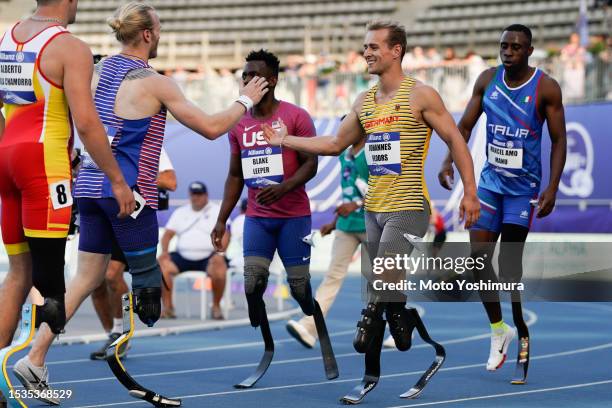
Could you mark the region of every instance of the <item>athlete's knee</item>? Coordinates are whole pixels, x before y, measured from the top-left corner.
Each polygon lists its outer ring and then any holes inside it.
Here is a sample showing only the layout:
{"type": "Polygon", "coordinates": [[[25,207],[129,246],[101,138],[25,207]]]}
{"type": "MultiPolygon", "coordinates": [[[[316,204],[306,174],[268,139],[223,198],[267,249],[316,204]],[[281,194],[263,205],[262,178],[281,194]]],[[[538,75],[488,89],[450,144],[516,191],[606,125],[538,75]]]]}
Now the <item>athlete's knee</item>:
{"type": "Polygon", "coordinates": [[[262,313],[265,313],[265,305],[263,301],[263,296],[266,290],[268,281],[270,260],[258,257],[245,257],[244,277],[245,293],[247,299],[249,319],[253,327],[259,327],[262,313]]]}
{"type": "Polygon", "coordinates": [[[56,335],[62,333],[66,322],[66,317],[64,295],[63,293],[62,295],[45,298],[45,303],[39,309],[36,324],[37,327],[43,322],[47,323],[51,331],[56,335]]]}
{"type": "Polygon", "coordinates": [[[292,296],[299,304],[304,314],[311,316],[314,312],[314,299],[312,294],[312,290],[310,282],[309,265],[301,265],[287,268],[288,278],[288,282],[292,296]]]}
{"type": "Polygon", "coordinates": [[[411,348],[412,333],[416,325],[415,309],[405,309],[405,303],[401,302],[388,302],[386,310],[386,314],[389,330],[394,340],[397,349],[401,351],[406,351],[411,348]]]}
{"type": "Polygon", "coordinates": [[[105,275],[105,279],[108,283],[115,282],[122,279],[126,267],[124,263],[118,261],[110,260],[105,275]]]}
{"type": "Polygon", "coordinates": [[[249,263],[245,263],[244,272],[244,277],[245,293],[247,297],[256,295],[263,296],[267,286],[269,274],[269,262],[251,262],[249,263]]]}
{"type": "Polygon", "coordinates": [[[134,310],[138,315],[141,321],[151,327],[159,319],[161,312],[161,272],[155,256],[155,250],[144,254],[132,255],[125,253],[132,276],[132,286],[135,299],[134,310]]]}
{"type": "Polygon", "coordinates": [[[504,243],[502,242],[499,254],[498,261],[499,275],[501,280],[505,282],[518,282],[521,280],[523,272],[522,261],[522,247],[517,248],[518,243],[504,243]]]}
{"type": "Polygon", "coordinates": [[[107,287],[107,283],[103,282],[95,288],[91,294],[92,299],[102,299],[108,295],[107,287]]]}
{"type": "Polygon", "coordinates": [[[227,271],[227,265],[223,256],[216,254],[211,256],[208,263],[207,272],[212,278],[218,279],[224,277],[227,271]]]}

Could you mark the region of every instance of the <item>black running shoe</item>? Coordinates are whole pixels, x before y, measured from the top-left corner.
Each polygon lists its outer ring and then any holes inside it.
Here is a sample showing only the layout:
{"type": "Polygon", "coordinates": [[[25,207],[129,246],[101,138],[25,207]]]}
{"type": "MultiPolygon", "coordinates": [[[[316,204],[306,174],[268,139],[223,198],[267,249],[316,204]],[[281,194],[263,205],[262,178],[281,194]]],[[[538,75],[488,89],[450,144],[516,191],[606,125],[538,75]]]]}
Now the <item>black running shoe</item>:
{"type": "MultiPolygon", "coordinates": [[[[102,347],[96,351],[92,352],[90,355],[90,360],[104,360],[106,356],[106,352],[109,346],[122,335],[119,333],[110,333],[108,339],[102,347]]],[[[122,359],[125,357],[129,348],[129,342],[124,342],[119,348],[119,358],[122,359]]]]}

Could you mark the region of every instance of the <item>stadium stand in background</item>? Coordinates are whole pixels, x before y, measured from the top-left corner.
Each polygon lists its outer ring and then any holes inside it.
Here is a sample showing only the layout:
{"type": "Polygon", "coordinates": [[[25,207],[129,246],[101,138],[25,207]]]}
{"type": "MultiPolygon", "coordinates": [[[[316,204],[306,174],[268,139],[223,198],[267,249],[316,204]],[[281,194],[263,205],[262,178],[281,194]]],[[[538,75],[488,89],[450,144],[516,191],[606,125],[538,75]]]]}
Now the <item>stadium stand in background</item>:
{"type": "MultiPolygon", "coordinates": [[[[285,71],[278,90],[279,97],[305,107],[315,116],[339,116],[346,112],[357,93],[368,88],[371,79],[365,73],[365,63],[360,55],[365,24],[373,18],[387,18],[399,20],[407,27],[409,51],[404,62],[405,70],[438,89],[451,111],[459,112],[465,105],[476,77],[486,65],[495,65],[500,29],[517,21],[533,29],[535,51],[532,61],[561,82],[568,103],[611,99],[610,39],[612,8],[604,9],[602,0],[586,0],[589,41],[584,48],[574,50],[566,46],[572,33],[577,29],[580,0],[343,0],[333,2],[322,0],[149,0],[159,11],[164,30],[157,59],[153,63],[156,69],[174,77],[190,98],[208,111],[215,112],[228,104],[237,89],[237,71],[243,64],[243,58],[250,49],[268,48],[280,56],[285,71]]],[[[94,53],[107,55],[117,51],[116,44],[105,22],[122,0],[79,0],[79,21],[70,30],[92,46],[94,53]]],[[[0,0],[2,21],[11,21],[17,12],[27,14],[30,2],[0,0]]]]}

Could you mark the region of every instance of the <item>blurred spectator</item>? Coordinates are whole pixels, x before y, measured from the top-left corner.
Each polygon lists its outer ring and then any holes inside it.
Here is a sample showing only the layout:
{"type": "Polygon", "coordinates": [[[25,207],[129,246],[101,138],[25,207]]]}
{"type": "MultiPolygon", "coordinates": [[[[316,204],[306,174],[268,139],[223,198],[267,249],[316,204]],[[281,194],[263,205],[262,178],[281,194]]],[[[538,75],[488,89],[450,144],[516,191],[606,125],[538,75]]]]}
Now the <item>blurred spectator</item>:
{"type": "Polygon", "coordinates": [[[176,82],[179,86],[183,92],[185,92],[187,84],[189,74],[188,73],[182,66],[178,66],[174,71],[172,74],[172,77],[176,82]]]}
{"type": "Polygon", "coordinates": [[[482,72],[487,68],[487,65],[483,59],[473,51],[469,51],[466,56],[465,60],[467,79],[465,89],[463,95],[463,104],[466,105],[470,98],[475,84],[477,79],[482,72]]]}
{"type": "Polygon", "coordinates": [[[442,58],[435,47],[430,47],[426,53],[427,63],[430,69],[429,81],[432,87],[439,91],[441,86],[442,78],[444,73],[441,67],[442,58]]]}
{"type": "Polygon", "coordinates": [[[227,252],[227,256],[230,260],[230,265],[241,272],[244,268],[243,243],[245,217],[247,206],[247,199],[245,198],[240,201],[240,214],[235,217],[230,224],[231,236],[227,252]]]}
{"type": "Polygon", "coordinates": [[[561,61],[563,65],[562,78],[562,90],[564,102],[575,102],[583,98],[585,94],[585,68],[587,61],[587,53],[585,48],[580,45],[580,37],[577,32],[570,35],[569,43],[562,48],[561,53],[561,61]]]}
{"type": "Polygon", "coordinates": [[[432,256],[437,257],[439,253],[447,238],[445,224],[443,216],[439,213],[432,202],[431,209],[430,226],[433,231],[434,236],[432,250],[432,256]]]}
{"type": "Polygon", "coordinates": [[[444,67],[445,74],[441,85],[440,94],[447,108],[451,112],[458,112],[464,108],[464,103],[461,97],[462,96],[466,86],[466,82],[464,79],[464,70],[462,66],[462,62],[456,55],[454,48],[451,47],[447,47],[444,52],[444,58],[442,64],[444,67]]]}
{"type": "Polygon", "coordinates": [[[425,68],[429,67],[428,66],[428,61],[423,50],[421,46],[415,46],[412,51],[405,54],[402,64],[404,71],[408,73],[413,76],[420,81],[427,82],[427,78],[426,76],[427,72],[425,68]]]}

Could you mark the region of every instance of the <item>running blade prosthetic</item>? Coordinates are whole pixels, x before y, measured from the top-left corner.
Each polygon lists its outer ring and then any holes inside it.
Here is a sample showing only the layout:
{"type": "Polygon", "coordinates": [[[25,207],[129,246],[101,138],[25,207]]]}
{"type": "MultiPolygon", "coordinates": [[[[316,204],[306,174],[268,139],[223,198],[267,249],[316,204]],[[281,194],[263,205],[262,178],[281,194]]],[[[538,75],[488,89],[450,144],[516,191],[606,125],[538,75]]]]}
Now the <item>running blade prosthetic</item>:
{"type": "Polygon", "coordinates": [[[0,358],[2,362],[2,378],[0,382],[0,391],[4,395],[9,407],[18,408],[27,408],[27,405],[18,397],[8,375],[7,368],[8,359],[15,353],[24,349],[29,345],[33,338],[35,333],[36,309],[36,305],[30,304],[25,304],[22,309],[21,321],[19,335],[15,342],[8,346],[0,350],[0,358]]]}
{"type": "Polygon", "coordinates": [[[274,341],[271,332],[264,303],[262,299],[259,310],[260,318],[260,328],[264,343],[264,353],[256,370],[256,371],[247,378],[238,384],[234,385],[235,388],[242,389],[251,388],[263,377],[271,363],[274,355],[274,341]]]}
{"type": "Polygon", "coordinates": [[[131,294],[126,294],[122,296],[123,312],[123,333],[116,341],[111,344],[107,350],[106,360],[114,375],[127,390],[132,397],[144,400],[157,407],[177,407],[181,406],[181,400],[168,398],[154,392],[142,386],[131,377],[122,363],[120,359],[120,349],[122,345],[130,340],[134,332],[134,325],[133,302],[131,294]]]}

